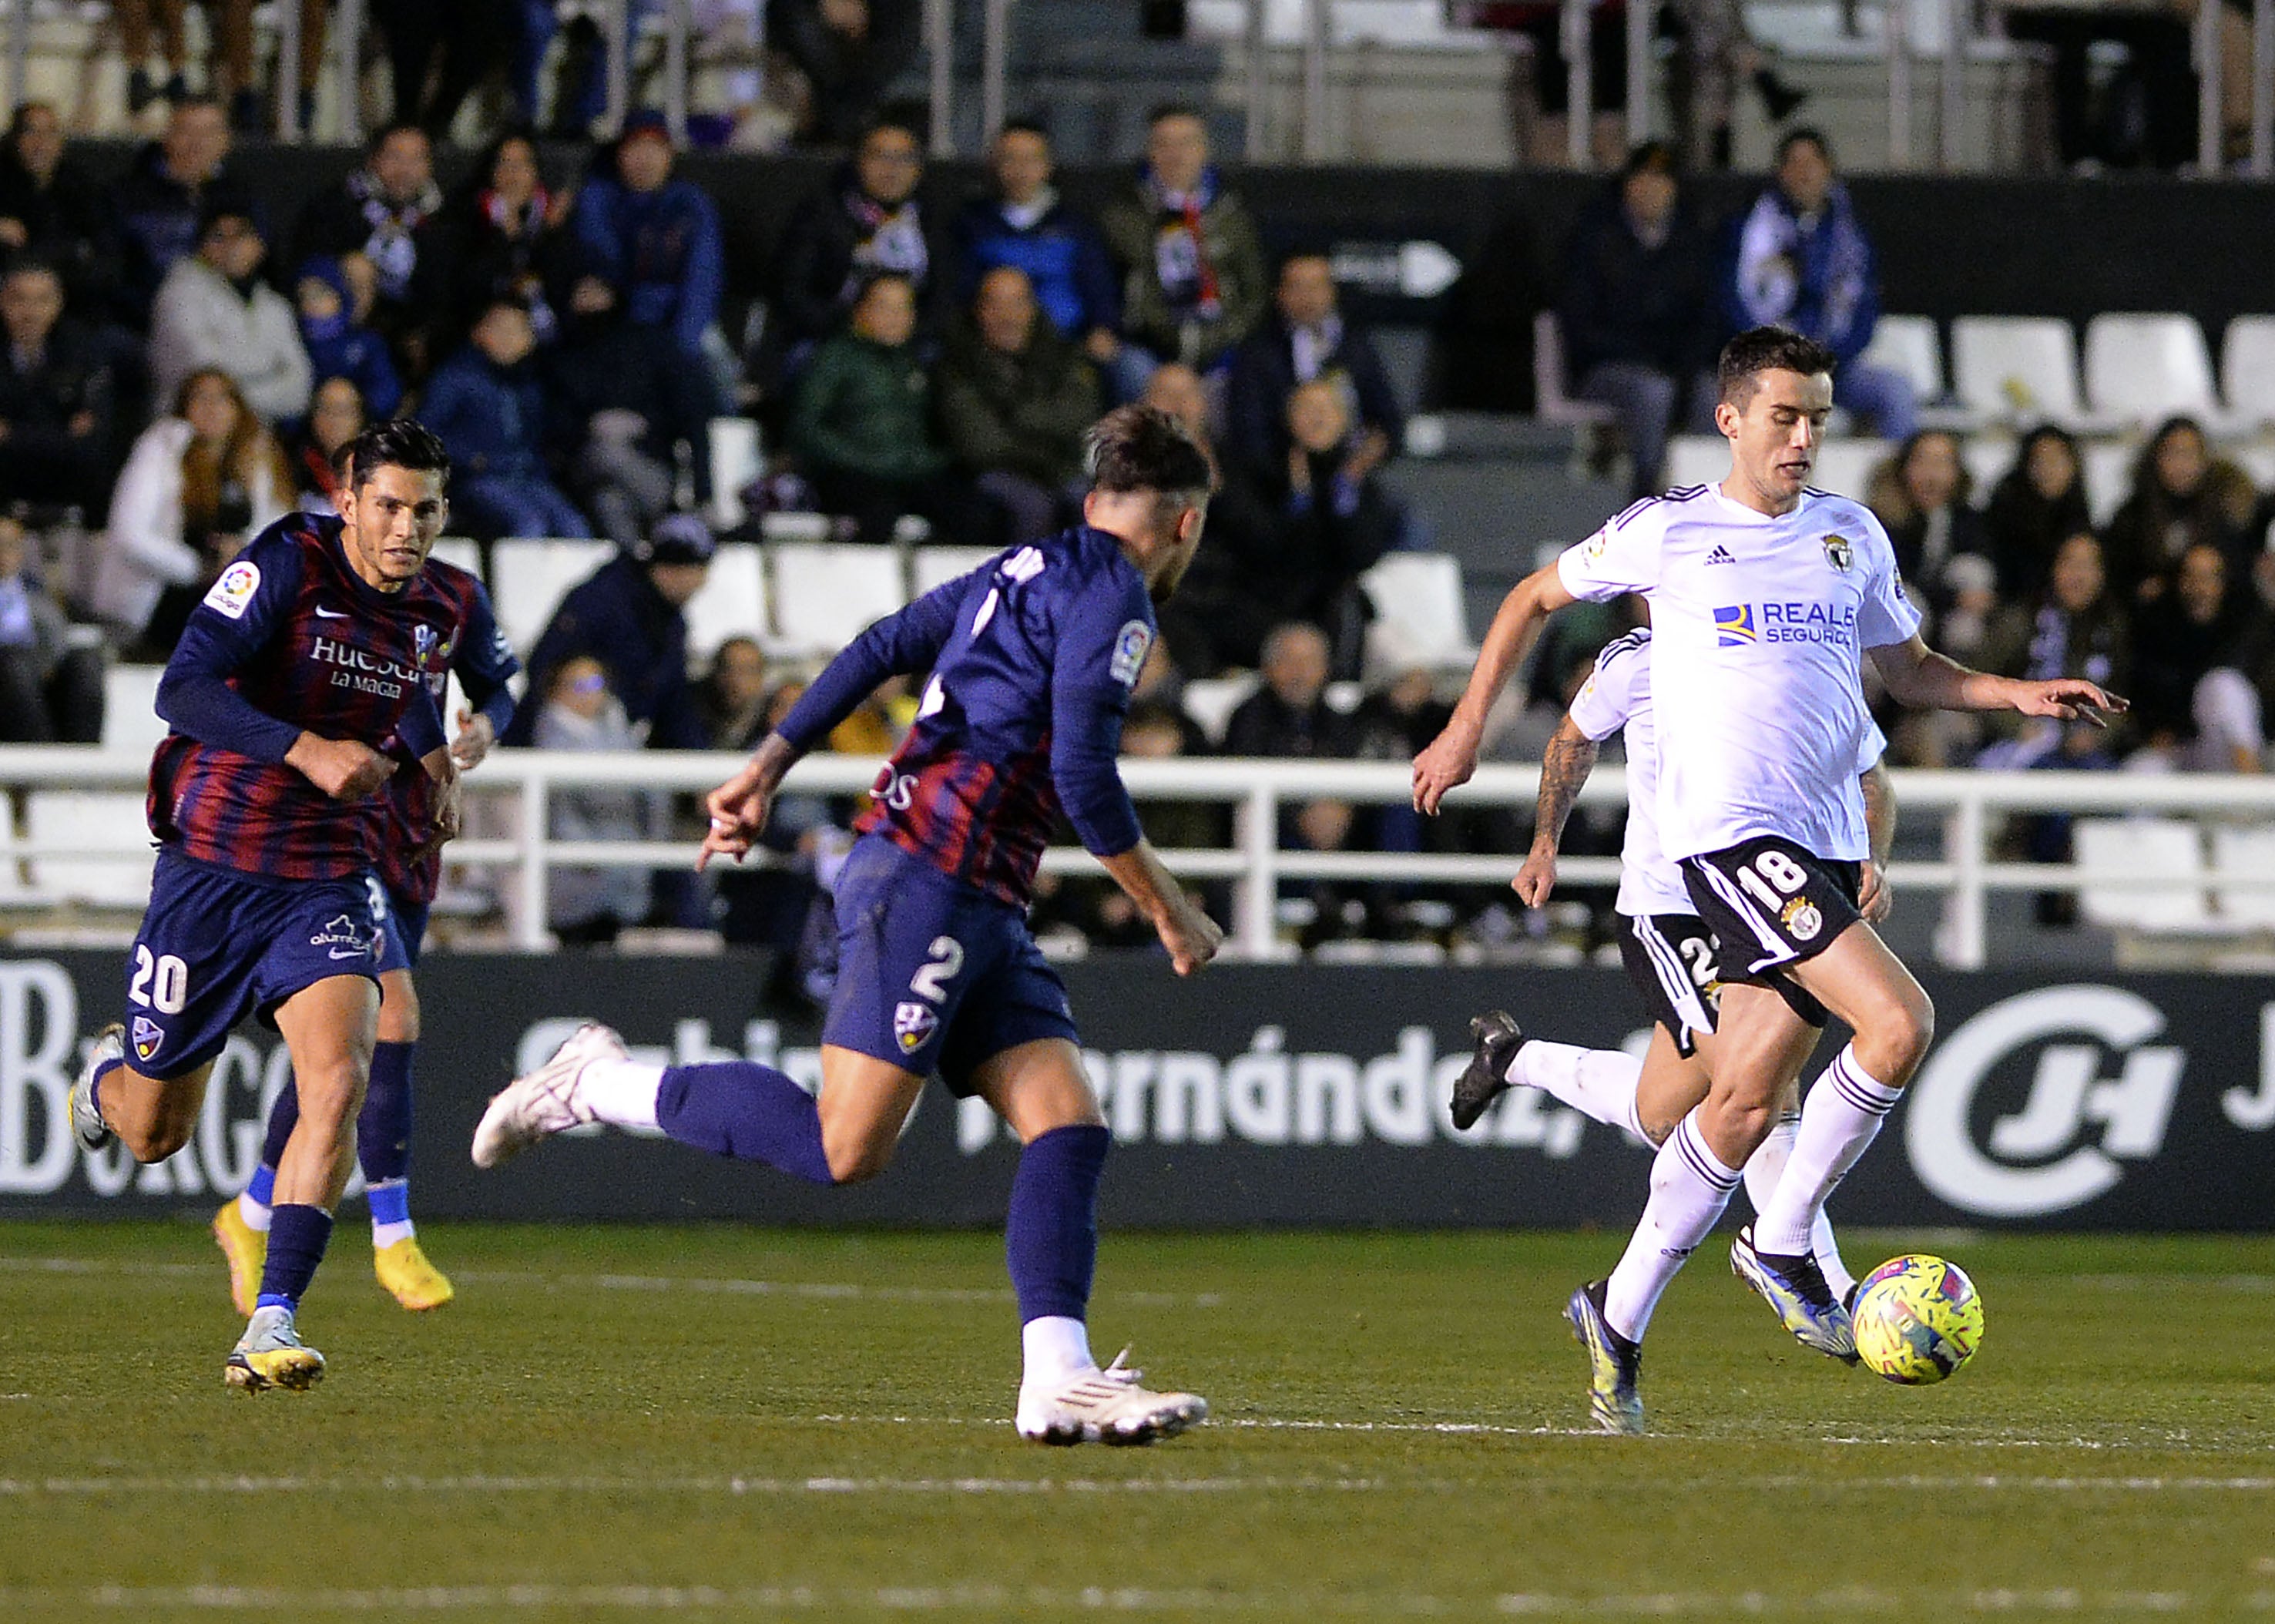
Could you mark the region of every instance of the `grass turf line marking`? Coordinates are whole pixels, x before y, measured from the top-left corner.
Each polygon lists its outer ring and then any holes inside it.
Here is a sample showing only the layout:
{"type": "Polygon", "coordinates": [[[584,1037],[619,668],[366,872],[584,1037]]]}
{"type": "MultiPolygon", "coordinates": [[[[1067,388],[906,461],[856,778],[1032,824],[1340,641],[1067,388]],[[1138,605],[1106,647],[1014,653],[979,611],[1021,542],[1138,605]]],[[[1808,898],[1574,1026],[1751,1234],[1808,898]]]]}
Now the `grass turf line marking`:
{"type": "MultiPolygon", "coordinates": [[[[1094,1586],[1074,1590],[976,1585],[910,1585],[855,1590],[796,1585],[744,1586],[481,1584],[308,1590],[219,1584],[162,1587],[99,1586],[87,1590],[0,1589],[0,1605],[11,1610],[28,1606],[321,1613],[441,1613],[549,1608],[646,1613],[692,1611],[771,1613],[863,1607],[900,1612],[1213,1613],[1290,1616],[1299,1613],[1470,1613],[1482,1599],[1401,1591],[1375,1595],[1094,1586]]],[[[1734,1615],[1807,1610],[1821,1613],[1891,1613],[1927,1609],[1981,1613],[2172,1613],[2236,1602],[2258,1612],[2275,1608],[2275,1591],[2256,1590],[2241,1596],[2176,1590],[2093,1590],[2074,1588],[1895,1592],[1851,1587],[1812,1595],[1781,1595],[1770,1591],[1568,1594],[1515,1592],[1493,1597],[1489,1605],[1506,1616],[1584,1613],[1604,1616],[1734,1615]]]]}
{"type": "Polygon", "coordinates": [[[1296,1477],[1128,1479],[990,1477],[905,1478],[823,1477],[796,1478],[718,1476],[675,1478],[615,1476],[465,1476],[432,1478],[412,1475],[337,1478],[291,1476],[220,1475],[207,1477],[0,1478],[0,1496],[21,1498],[173,1493],[291,1494],[359,1492],[467,1494],[644,1492],[703,1495],[909,1494],[912,1495],[1185,1494],[1317,1492],[1409,1492],[1416,1485],[1374,1478],[1296,1477]]]}

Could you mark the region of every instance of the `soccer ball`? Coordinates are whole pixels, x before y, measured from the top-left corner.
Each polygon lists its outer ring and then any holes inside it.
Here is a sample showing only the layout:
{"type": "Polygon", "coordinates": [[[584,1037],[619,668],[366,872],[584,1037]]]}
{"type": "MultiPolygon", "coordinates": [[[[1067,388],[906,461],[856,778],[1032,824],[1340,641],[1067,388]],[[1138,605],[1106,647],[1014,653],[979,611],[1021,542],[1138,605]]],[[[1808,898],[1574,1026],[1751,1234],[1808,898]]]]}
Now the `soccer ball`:
{"type": "Polygon", "coordinates": [[[1884,1263],[1862,1281],[1852,1309],[1856,1344],[1862,1363],[1882,1377],[1902,1385],[1927,1385],[1942,1381],[1957,1371],[1976,1350],[1984,1331],[1984,1309],[1972,1282],[1958,1266],[1933,1255],[1908,1254],[1884,1263]]]}

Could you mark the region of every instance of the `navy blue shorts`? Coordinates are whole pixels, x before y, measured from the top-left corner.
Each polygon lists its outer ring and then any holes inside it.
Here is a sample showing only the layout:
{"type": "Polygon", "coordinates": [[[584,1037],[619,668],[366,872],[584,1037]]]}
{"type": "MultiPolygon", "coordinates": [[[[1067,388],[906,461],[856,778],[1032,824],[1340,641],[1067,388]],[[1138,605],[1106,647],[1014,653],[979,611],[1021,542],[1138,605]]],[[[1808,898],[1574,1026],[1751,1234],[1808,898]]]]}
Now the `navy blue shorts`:
{"type": "Polygon", "coordinates": [[[958,1096],[971,1094],[971,1075],[984,1061],[1016,1046],[1047,1038],[1078,1042],[1062,981],[1035,945],[1022,911],[951,878],[880,835],[869,835],[858,842],[838,877],[835,895],[840,946],[838,977],[821,1042],[873,1056],[922,1076],[936,1070],[958,1096]]]}
{"type": "Polygon", "coordinates": [[[232,1029],[252,1013],[268,1019],[276,1007],[310,985],[344,974],[378,979],[385,909],[383,888],[367,873],[326,880],[267,881],[207,865],[161,850],[149,903],[129,962],[126,1016],[128,1063],[145,1075],[164,1079],[186,1074],[220,1054],[232,1029]]]}
{"type": "Polygon", "coordinates": [[[382,921],[384,938],[376,973],[382,975],[397,971],[409,971],[415,968],[419,958],[430,912],[430,904],[415,902],[391,888],[382,888],[387,912],[382,921]]]}

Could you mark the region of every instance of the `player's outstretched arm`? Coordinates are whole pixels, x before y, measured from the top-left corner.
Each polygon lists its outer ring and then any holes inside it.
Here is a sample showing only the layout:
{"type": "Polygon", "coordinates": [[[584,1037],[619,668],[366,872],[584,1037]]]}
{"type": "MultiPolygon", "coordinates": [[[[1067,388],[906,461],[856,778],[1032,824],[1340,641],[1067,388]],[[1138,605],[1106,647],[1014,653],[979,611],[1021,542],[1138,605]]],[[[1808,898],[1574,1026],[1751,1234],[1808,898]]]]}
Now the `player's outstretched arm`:
{"type": "Polygon", "coordinates": [[[1413,759],[1413,801],[1414,808],[1434,817],[1445,795],[1473,775],[1487,715],[1493,702],[1549,614],[1574,601],[1553,563],[1527,577],[1510,591],[1497,612],[1463,693],[1445,729],[1413,759]]]}
{"type": "Polygon", "coordinates": [[[1883,763],[1877,762],[1860,774],[1871,856],[1860,873],[1859,912],[1866,924],[1877,924],[1886,918],[1893,907],[1893,892],[1886,883],[1885,872],[1892,856],[1897,818],[1893,780],[1883,763]]]}
{"type": "Polygon", "coordinates": [[[2107,716],[2129,710],[2129,701],[2080,677],[2036,681],[2005,677],[1973,670],[1931,649],[1916,633],[1905,642],[1875,647],[1870,652],[1888,691],[1900,702],[1914,707],[1970,711],[2009,710],[2064,721],[2084,720],[2097,727],[2107,727],[2107,716]]]}
{"type": "Polygon", "coordinates": [[[1099,859],[1109,874],[1152,922],[1179,976],[1192,975],[1216,955],[1223,940],[1223,931],[1167,872],[1149,842],[1141,838],[1136,845],[1112,856],[1100,856],[1099,859]]]}
{"type": "Polygon", "coordinates": [[[1568,712],[1543,752],[1534,837],[1527,857],[1511,886],[1528,906],[1539,907],[1548,900],[1555,884],[1560,839],[1571,811],[1597,760],[1600,746],[1576,725],[1568,712]]]}

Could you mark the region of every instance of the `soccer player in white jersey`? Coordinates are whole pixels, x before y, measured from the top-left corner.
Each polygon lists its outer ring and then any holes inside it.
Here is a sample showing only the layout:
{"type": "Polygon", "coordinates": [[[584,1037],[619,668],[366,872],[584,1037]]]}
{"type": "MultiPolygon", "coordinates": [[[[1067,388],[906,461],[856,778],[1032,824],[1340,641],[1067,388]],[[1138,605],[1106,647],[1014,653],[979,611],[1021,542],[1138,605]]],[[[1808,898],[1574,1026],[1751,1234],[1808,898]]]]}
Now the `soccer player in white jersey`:
{"type": "Polygon", "coordinates": [[[1842,1358],[1855,1348],[1849,1320],[1810,1252],[1810,1234],[1828,1192],[1868,1146],[1930,1046],[1933,1016],[1928,996],[1859,914],[1859,863],[1870,855],[1855,764],[1869,721],[1861,684],[1865,650],[1892,697],[1911,706],[2098,721],[2125,704],[2086,680],[2021,681],[1976,672],[1926,648],[1900,585],[1886,533],[1863,504],[1808,486],[1834,394],[1831,352],[1781,329],[1754,329],[1733,339],[1720,356],[1716,424],[1733,449],[1727,478],[1637,503],[1513,589],[1496,616],[1453,720],[1414,762],[1414,804],[1427,813],[1473,772],[1485,713],[1548,614],[1573,601],[1642,593],[1651,606],[1659,840],[1716,940],[1724,983],[1709,1095],[1677,1125],[1659,1153],[1638,1235],[1612,1280],[1576,1292],[1568,1311],[1591,1360],[1591,1397],[1631,1431],[1641,1424],[1635,1388],[1649,1306],[1717,1220],[1818,1034],[1785,1000],[1786,983],[1820,1002],[1856,1034],[1808,1094],[1794,1146],[1767,1207],[1733,1244],[1733,1265],[1803,1344],[1842,1358]]]}
{"type": "MultiPolygon", "coordinates": [[[[1530,907],[1545,905],[1555,885],[1561,835],[1606,738],[1623,736],[1629,810],[1616,910],[1623,967],[1655,1021],[1647,1051],[1639,1058],[1624,1050],[1593,1050],[1527,1036],[1512,1015],[1493,1009],[1470,1022],[1476,1055],[1455,1084],[1449,1110],[1455,1127],[1467,1129],[1508,1086],[1531,1086],[1658,1148],[1708,1093],[1715,1051],[1714,1027],[1722,985],[1713,938],[1696,911],[1678,869],[1661,851],[1656,827],[1656,751],[1647,628],[1609,642],[1544,751],[1533,843],[1512,887],[1530,907]]],[[[1895,827],[1893,787],[1880,760],[1886,740],[1871,727],[1857,758],[1871,856],[1860,870],[1859,914],[1870,924],[1886,917],[1892,900],[1884,878],[1895,827]]],[[[1779,1097],[1777,1120],[1742,1171],[1755,1212],[1765,1210],[1791,1149],[1799,1122],[1797,1078],[1779,1097]]],[[[1826,1215],[1820,1212],[1811,1231],[1811,1250],[1834,1295],[1845,1301],[1855,1288],[1826,1215]]],[[[1625,1431],[1640,1417],[1606,1393],[1596,1417],[1608,1430],[1625,1431]]],[[[1780,989],[1802,1018],[1821,1030],[1827,1017],[1822,1005],[1789,986],[1780,989]]]]}

